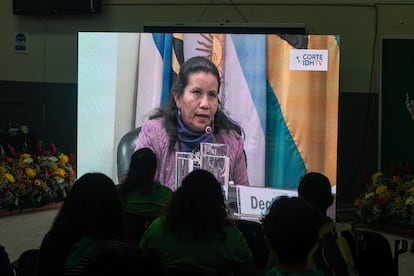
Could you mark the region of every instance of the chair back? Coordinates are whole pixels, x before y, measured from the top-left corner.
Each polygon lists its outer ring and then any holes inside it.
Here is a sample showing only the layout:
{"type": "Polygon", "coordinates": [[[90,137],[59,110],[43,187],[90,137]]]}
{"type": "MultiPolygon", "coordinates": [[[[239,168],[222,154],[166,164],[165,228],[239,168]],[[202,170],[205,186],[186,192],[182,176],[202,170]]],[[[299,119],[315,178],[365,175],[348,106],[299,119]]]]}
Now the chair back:
{"type": "Polygon", "coordinates": [[[356,262],[357,269],[360,276],[370,275],[383,276],[396,276],[395,271],[391,247],[387,238],[381,234],[367,229],[357,229],[356,231],[358,242],[358,252],[356,262]]]}
{"type": "Polygon", "coordinates": [[[350,271],[354,271],[354,261],[351,255],[351,253],[347,254],[344,252],[349,252],[351,251],[349,247],[345,238],[338,236],[337,232],[332,228],[331,230],[325,233],[320,237],[318,245],[316,250],[313,255],[313,260],[317,269],[319,270],[323,270],[326,276],[348,276],[350,271]],[[352,261],[345,257],[345,256],[350,258],[352,261]]]}
{"type": "Polygon", "coordinates": [[[123,179],[126,175],[128,173],[131,157],[135,150],[136,145],[141,128],[142,127],[138,127],[128,132],[123,136],[121,138],[118,144],[117,149],[117,169],[118,183],[121,183],[123,179]]]}
{"type": "Polygon", "coordinates": [[[235,221],[238,228],[243,234],[252,253],[253,259],[255,263],[257,270],[262,270],[266,268],[267,263],[269,254],[269,250],[265,242],[264,234],[261,223],[253,221],[239,219],[235,221]]]}
{"type": "Polygon", "coordinates": [[[16,273],[16,276],[35,276],[37,272],[36,266],[38,261],[39,249],[28,249],[23,252],[16,261],[13,262],[13,267],[16,273]]]}
{"type": "Polygon", "coordinates": [[[394,271],[395,269],[394,275],[397,276],[399,275],[399,255],[406,253],[408,250],[408,242],[406,239],[403,239],[399,240],[395,240],[394,245],[394,258],[393,256],[394,264],[394,271]]]}

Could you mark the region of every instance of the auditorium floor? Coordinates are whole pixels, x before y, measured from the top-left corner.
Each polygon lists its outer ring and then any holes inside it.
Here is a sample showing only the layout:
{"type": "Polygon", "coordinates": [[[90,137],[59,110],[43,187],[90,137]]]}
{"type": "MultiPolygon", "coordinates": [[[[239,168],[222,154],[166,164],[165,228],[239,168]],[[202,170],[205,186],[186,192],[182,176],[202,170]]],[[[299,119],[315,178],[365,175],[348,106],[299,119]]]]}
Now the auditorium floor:
{"type": "MultiPolygon", "coordinates": [[[[20,254],[25,250],[39,247],[42,239],[44,235],[49,229],[58,209],[50,209],[47,210],[10,216],[0,217],[0,243],[5,247],[10,259],[13,261],[17,259],[20,254]]],[[[399,276],[412,276],[414,269],[414,254],[409,251],[399,256],[399,276]]],[[[402,238],[398,236],[383,233],[390,242],[392,250],[394,248],[394,241],[402,238]]],[[[414,240],[413,238],[407,238],[410,248],[414,240]]]]}

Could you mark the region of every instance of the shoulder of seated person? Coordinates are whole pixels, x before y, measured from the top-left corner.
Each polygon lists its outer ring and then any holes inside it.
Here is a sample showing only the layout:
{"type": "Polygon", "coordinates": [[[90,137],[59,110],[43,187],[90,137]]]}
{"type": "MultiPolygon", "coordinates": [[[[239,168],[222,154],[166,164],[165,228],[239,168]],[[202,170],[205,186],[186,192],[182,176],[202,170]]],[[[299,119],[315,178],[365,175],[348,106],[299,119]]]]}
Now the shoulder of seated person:
{"type": "Polygon", "coordinates": [[[171,187],[170,189],[169,187],[162,184],[158,181],[154,181],[153,183],[156,188],[157,189],[158,189],[162,190],[166,192],[170,192],[172,193],[171,187]]]}
{"type": "Polygon", "coordinates": [[[157,119],[152,119],[147,121],[143,123],[141,130],[141,132],[144,132],[151,135],[161,135],[166,132],[165,128],[161,120],[163,120],[160,118],[155,118],[157,119]]]}
{"type": "Polygon", "coordinates": [[[160,118],[156,118],[145,121],[142,126],[144,128],[148,127],[152,128],[158,126],[161,128],[162,126],[163,128],[162,120],[161,116],[160,118]]]}
{"type": "Polygon", "coordinates": [[[353,231],[352,228],[353,230],[353,225],[351,223],[341,222],[336,222],[336,228],[338,232],[347,231],[353,231]]]}
{"type": "Polygon", "coordinates": [[[233,233],[233,234],[237,233],[243,235],[242,231],[237,227],[236,223],[231,220],[228,220],[222,227],[222,229],[229,232],[229,233],[233,233]]]}
{"type": "Polygon", "coordinates": [[[333,221],[329,221],[322,224],[319,230],[319,235],[322,236],[323,236],[332,231],[335,231],[336,225],[337,224],[333,221]]]}

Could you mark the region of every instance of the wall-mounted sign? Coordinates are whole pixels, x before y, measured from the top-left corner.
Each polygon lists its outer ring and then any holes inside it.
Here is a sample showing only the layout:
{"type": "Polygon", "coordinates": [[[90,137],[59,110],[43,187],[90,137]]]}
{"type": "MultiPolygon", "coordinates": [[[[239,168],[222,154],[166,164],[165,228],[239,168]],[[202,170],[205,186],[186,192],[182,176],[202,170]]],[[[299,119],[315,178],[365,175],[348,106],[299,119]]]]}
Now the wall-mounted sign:
{"type": "Polygon", "coordinates": [[[14,48],[16,52],[23,53],[28,53],[28,33],[24,32],[16,32],[14,35],[14,48]]]}

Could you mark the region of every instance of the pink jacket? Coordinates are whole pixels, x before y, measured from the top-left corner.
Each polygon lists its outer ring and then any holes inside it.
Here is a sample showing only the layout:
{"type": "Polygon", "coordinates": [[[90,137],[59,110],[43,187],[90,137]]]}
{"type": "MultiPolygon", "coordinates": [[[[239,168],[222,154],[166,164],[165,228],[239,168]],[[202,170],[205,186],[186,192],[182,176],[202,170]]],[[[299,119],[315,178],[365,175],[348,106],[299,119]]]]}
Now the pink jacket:
{"type": "MultiPolygon", "coordinates": [[[[143,124],[137,141],[136,150],[145,147],[151,148],[156,153],[158,165],[155,178],[162,184],[169,187],[174,191],[176,189],[175,182],[175,156],[178,149],[178,143],[176,143],[173,151],[168,151],[169,143],[169,139],[162,122],[161,118],[151,120],[147,121],[143,124]]],[[[234,184],[241,185],[249,185],[247,170],[244,153],[244,142],[241,136],[233,131],[228,132],[222,129],[214,138],[216,143],[226,144],[230,146],[230,180],[234,181],[234,184]]]]}

